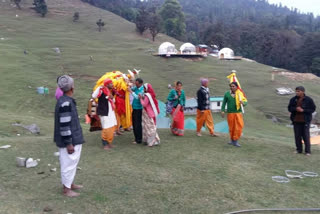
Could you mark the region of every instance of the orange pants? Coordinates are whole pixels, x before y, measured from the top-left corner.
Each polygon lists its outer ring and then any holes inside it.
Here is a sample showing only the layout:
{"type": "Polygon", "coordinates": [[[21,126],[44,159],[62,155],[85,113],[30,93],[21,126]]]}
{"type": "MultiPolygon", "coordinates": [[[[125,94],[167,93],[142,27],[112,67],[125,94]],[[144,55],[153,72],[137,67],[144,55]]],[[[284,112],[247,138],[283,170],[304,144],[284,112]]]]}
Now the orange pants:
{"type": "Polygon", "coordinates": [[[102,139],[108,142],[108,144],[112,144],[114,136],[114,132],[116,128],[116,126],[114,126],[106,129],[102,129],[101,136],[102,139]]]}
{"type": "Polygon", "coordinates": [[[228,113],[227,117],[229,129],[229,132],[231,140],[238,140],[241,136],[243,127],[244,127],[243,117],[241,113],[228,113]]]}
{"type": "MultiPolygon", "coordinates": [[[[118,124],[121,124],[123,129],[127,129],[131,127],[132,125],[132,123],[130,122],[129,124],[126,119],[126,115],[125,114],[121,114],[123,115],[120,115],[120,123],[118,124]]],[[[129,120],[131,121],[131,119],[129,120]]]]}
{"type": "Polygon", "coordinates": [[[115,130],[115,131],[119,132],[117,131],[120,131],[120,124],[121,126],[120,121],[120,115],[117,113],[115,113],[116,117],[117,123],[115,130]]]}
{"type": "Polygon", "coordinates": [[[211,110],[204,110],[202,113],[198,108],[197,110],[196,120],[197,126],[197,132],[200,132],[203,125],[205,124],[207,127],[210,133],[210,134],[214,134],[214,127],[213,118],[211,112],[211,110]]]}

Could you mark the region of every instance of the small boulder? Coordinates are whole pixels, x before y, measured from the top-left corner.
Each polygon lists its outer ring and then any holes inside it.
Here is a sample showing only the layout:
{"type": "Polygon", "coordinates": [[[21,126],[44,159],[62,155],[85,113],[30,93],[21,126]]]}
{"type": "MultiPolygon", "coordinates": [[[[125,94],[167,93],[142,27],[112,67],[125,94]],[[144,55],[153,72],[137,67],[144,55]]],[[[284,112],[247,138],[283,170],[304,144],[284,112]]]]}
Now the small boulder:
{"type": "Polygon", "coordinates": [[[37,160],[33,160],[33,158],[28,158],[26,161],[26,168],[29,168],[36,167],[38,164],[37,160]]]}
{"type": "Polygon", "coordinates": [[[47,206],[48,207],[46,207],[42,210],[45,212],[49,212],[53,211],[53,209],[47,206]]]}
{"type": "Polygon", "coordinates": [[[16,157],[17,166],[21,167],[25,167],[26,165],[26,158],[22,157],[16,157]]]}
{"type": "Polygon", "coordinates": [[[57,47],[52,49],[54,50],[54,51],[59,54],[61,53],[60,49],[57,47]]]}
{"type": "Polygon", "coordinates": [[[3,145],[5,146],[1,146],[0,149],[6,149],[11,147],[11,145],[3,145]]]}

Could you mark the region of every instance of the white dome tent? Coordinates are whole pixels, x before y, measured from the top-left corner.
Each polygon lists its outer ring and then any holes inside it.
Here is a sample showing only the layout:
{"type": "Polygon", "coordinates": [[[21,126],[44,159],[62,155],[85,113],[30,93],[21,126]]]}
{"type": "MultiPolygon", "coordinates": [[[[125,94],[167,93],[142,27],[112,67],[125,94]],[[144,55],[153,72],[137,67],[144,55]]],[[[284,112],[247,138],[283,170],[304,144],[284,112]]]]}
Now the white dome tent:
{"type": "Polygon", "coordinates": [[[218,54],[220,60],[221,59],[234,59],[234,51],[232,49],[228,48],[224,48],[220,50],[218,54]]]}
{"type": "Polygon", "coordinates": [[[196,52],[196,48],[193,44],[189,43],[184,43],[180,48],[180,52],[184,54],[195,54],[196,52]]]}
{"type": "Polygon", "coordinates": [[[176,52],[175,45],[169,42],[165,42],[163,43],[159,46],[158,53],[160,55],[172,54],[176,54],[177,50],[176,52]]]}

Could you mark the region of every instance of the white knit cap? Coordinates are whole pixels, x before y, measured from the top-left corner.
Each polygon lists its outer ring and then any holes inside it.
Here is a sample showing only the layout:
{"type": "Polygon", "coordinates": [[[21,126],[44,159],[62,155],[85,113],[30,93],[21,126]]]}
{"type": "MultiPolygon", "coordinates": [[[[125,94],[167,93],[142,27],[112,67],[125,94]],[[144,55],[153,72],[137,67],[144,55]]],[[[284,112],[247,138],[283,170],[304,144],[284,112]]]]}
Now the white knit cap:
{"type": "Polygon", "coordinates": [[[70,90],[70,89],[74,87],[74,81],[72,77],[71,79],[71,77],[67,75],[62,75],[64,76],[59,77],[58,81],[58,85],[60,89],[64,92],[66,92],[70,90]]]}

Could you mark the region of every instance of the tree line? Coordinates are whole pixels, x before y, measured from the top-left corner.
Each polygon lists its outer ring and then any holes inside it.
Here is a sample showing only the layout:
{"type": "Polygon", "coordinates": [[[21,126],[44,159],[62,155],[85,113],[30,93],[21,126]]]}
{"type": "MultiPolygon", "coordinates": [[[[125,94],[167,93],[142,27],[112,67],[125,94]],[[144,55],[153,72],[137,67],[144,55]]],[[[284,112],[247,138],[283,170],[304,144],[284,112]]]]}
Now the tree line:
{"type": "Polygon", "coordinates": [[[269,4],[267,0],[161,0],[150,0],[146,1],[134,0],[82,0],[93,5],[113,12],[131,21],[136,23],[137,31],[141,34],[149,30],[154,39],[159,31],[180,40],[191,42],[197,44],[203,43],[209,45],[217,45],[219,48],[228,47],[233,49],[237,55],[253,59],[259,62],[277,67],[285,68],[300,72],[311,72],[320,76],[320,16],[316,17],[311,13],[301,13],[297,8],[291,8],[281,5],[269,4]]]}
{"type": "MultiPolygon", "coordinates": [[[[45,17],[46,13],[47,15],[48,10],[47,5],[45,0],[35,0],[33,1],[33,5],[32,9],[33,9],[38,13],[42,16],[40,17],[45,17]]],[[[21,4],[21,0],[11,0],[11,2],[15,3],[16,7],[20,10],[22,9],[20,5],[21,4]]]]}

